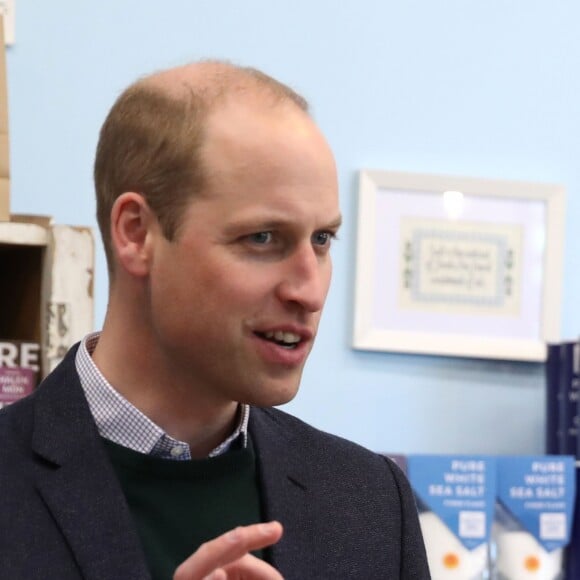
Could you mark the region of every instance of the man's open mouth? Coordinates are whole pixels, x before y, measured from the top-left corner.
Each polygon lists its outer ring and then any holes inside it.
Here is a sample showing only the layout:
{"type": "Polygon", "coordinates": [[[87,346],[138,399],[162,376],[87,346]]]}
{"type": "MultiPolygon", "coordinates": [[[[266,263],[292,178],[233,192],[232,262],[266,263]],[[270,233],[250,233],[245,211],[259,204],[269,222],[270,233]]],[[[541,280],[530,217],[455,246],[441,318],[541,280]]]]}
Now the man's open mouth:
{"type": "Polygon", "coordinates": [[[261,338],[275,343],[283,347],[288,349],[292,349],[296,348],[301,341],[300,335],[291,332],[277,331],[270,331],[266,332],[255,332],[261,338]]]}

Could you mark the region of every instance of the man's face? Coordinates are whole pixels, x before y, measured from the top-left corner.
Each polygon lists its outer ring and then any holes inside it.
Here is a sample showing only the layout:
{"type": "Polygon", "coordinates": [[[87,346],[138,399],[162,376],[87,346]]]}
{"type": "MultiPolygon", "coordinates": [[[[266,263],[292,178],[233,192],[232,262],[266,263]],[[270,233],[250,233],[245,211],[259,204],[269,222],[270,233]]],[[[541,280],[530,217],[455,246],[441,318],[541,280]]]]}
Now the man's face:
{"type": "Polygon", "coordinates": [[[207,400],[246,402],[261,406],[285,403],[296,394],[305,362],[313,344],[331,277],[330,243],[340,224],[335,164],[328,146],[310,119],[292,104],[226,103],[210,116],[202,155],[208,182],[202,195],[193,199],[183,217],[175,241],[169,242],[160,235],[154,237],[154,254],[150,278],[150,317],[157,346],[175,371],[175,378],[207,400]]]}

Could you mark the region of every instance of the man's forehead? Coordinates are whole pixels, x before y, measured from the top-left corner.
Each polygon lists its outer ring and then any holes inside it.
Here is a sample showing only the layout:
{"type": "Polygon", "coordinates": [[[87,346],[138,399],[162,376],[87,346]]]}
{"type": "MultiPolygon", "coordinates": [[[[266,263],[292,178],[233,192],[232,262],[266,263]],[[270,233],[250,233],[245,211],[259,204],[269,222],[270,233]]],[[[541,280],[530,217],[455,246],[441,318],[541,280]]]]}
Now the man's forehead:
{"type": "Polygon", "coordinates": [[[297,121],[290,116],[257,113],[253,115],[239,109],[235,114],[229,115],[216,113],[214,122],[208,121],[200,153],[200,159],[203,164],[206,183],[217,185],[227,176],[248,179],[252,179],[256,187],[274,183],[288,175],[294,180],[299,178],[295,171],[297,167],[306,165],[320,172],[335,171],[333,156],[326,142],[315,126],[309,119],[297,121]]]}
{"type": "Polygon", "coordinates": [[[219,103],[208,112],[205,122],[205,138],[207,142],[212,139],[225,140],[233,142],[256,142],[256,135],[260,134],[260,141],[282,139],[290,133],[294,136],[301,135],[305,138],[322,135],[309,114],[290,101],[273,101],[270,96],[259,91],[253,91],[245,93],[225,95],[219,103]]]}

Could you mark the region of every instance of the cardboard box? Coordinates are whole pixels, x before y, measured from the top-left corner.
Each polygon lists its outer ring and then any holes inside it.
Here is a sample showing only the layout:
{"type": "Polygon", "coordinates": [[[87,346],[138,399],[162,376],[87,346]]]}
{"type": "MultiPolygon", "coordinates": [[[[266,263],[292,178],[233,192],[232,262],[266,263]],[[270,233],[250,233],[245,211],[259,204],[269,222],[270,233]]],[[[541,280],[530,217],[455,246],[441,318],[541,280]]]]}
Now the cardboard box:
{"type": "Polygon", "coordinates": [[[9,177],[9,146],[8,123],[8,98],[5,48],[2,17],[0,15],[0,221],[8,221],[10,216],[9,205],[9,194],[10,190],[9,177]]]}
{"type": "Polygon", "coordinates": [[[10,186],[9,179],[0,177],[0,221],[8,221],[10,214],[9,199],[10,186]]]}
{"type": "MultiPolygon", "coordinates": [[[[48,216],[14,216],[15,221],[0,222],[0,279],[7,283],[0,285],[0,342],[32,342],[40,345],[40,377],[42,378],[58,364],[70,346],[93,330],[93,275],[94,253],[92,232],[89,228],[69,226],[52,225],[48,216]]],[[[0,366],[23,366],[13,347],[0,351],[0,366]],[[3,365],[2,360],[11,362],[3,365]]]]}

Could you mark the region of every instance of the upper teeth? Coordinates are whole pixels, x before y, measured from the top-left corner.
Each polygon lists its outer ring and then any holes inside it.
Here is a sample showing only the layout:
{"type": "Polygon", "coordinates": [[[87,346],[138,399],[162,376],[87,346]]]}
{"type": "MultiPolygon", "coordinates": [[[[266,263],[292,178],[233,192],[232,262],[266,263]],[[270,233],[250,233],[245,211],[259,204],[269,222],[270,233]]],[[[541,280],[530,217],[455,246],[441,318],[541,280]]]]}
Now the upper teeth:
{"type": "Polygon", "coordinates": [[[281,342],[290,343],[298,343],[300,340],[300,336],[297,334],[289,332],[277,331],[274,332],[270,331],[265,333],[266,338],[270,339],[273,338],[277,341],[281,342]]]}

